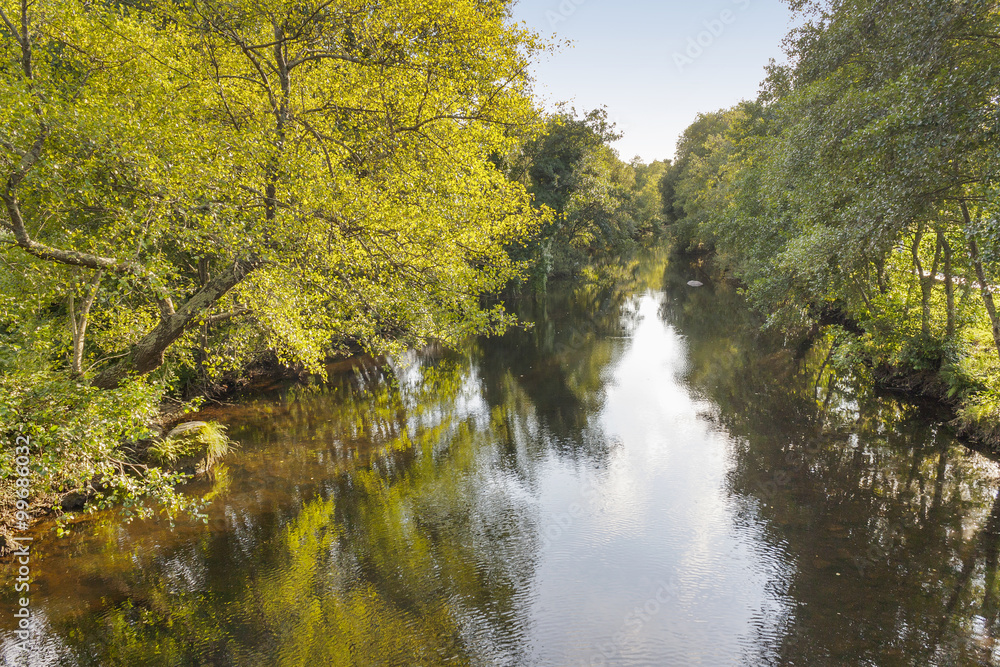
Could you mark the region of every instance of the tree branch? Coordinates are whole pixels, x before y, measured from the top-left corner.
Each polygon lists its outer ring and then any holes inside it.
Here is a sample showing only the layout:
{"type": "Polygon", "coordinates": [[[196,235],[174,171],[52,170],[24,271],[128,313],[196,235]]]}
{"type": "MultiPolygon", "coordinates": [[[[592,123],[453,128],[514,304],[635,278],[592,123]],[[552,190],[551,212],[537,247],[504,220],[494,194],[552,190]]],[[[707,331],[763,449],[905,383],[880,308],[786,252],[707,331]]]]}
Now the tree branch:
{"type": "Polygon", "coordinates": [[[14,233],[15,244],[29,254],[43,260],[98,270],[102,270],[119,275],[133,275],[143,277],[148,277],[145,271],[136,263],[73,250],[60,249],[35,241],[28,235],[16,196],[8,193],[2,193],[0,197],[4,204],[11,222],[9,228],[14,233]]]}
{"type": "Polygon", "coordinates": [[[142,375],[158,368],[164,362],[164,353],[184,332],[189,325],[199,321],[201,313],[212,307],[226,294],[260,266],[260,260],[256,258],[240,258],[235,260],[223,271],[213,278],[171,315],[163,319],[130,349],[122,361],[103,371],[94,379],[93,386],[108,389],[118,387],[123,380],[131,374],[142,375]]]}
{"type": "Polygon", "coordinates": [[[253,312],[250,308],[240,308],[235,310],[221,313],[205,318],[204,323],[211,325],[216,324],[220,322],[239,317],[253,312]]]}

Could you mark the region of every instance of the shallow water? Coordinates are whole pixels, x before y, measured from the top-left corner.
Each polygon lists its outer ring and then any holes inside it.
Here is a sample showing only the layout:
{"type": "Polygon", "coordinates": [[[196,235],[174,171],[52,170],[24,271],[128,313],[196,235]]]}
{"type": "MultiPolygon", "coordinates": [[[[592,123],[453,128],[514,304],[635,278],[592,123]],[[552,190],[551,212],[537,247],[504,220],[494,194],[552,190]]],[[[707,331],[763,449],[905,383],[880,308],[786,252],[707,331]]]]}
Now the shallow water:
{"type": "MultiPolygon", "coordinates": [[[[227,423],[241,447],[213,479],[192,485],[191,492],[213,495],[209,523],[136,522],[123,526],[111,512],[79,525],[68,539],[37,534],[32,557],[33,641],[24,654],[15,646],[12,584],[0,593],[2,655],[10,665],[1000,665],[997,565],[1000,552],[1000,468],[956,442],[934,415],[830,373],[825,342],[800,361],[760,331],[733,289],[653,254],[622,265],[598,287],[558,286],[544,302],[520,304],[521,316],[536,326],[498,339],[471,341],[461,352],[426,350],[381,369],[363,360],[334,372],[325,388],[286,387],[208,414],[227,423]]],[[[9,564],[0,573],[6,583],[15,576],[9,564]]]]}

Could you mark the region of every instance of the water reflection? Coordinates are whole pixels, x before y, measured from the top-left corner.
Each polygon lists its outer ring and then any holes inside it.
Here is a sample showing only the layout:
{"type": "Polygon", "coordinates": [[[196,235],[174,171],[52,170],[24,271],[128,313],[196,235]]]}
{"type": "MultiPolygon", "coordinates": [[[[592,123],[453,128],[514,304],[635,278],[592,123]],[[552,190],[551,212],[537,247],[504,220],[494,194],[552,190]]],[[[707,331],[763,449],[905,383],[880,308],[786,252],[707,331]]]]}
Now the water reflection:
{"type": "MultiPolygon", "coordinates": [[[[798,360],[761,329],[733,290],[655,254],[604,269],[599,281],[518,305],[523,317],[536,325],[495,340],[473,341],[461,352],[426,350],[385,368],[360,360],[320,388],[288,388],[212,415],[225,420],[242,447],[225,469],[192,489],[215,498],[208,525],[119,524],[112,513],[96,518],[65,540],[40,539],[33,562],[34,664],[87,665],[843,665],[992,665],[1000,613],[996,575],[1000,549],[1000,515],[995,464],[960,447],[934,419],[913,406],[873,394],[829,371],[829,340],[798,360]],[[685,285],[694,276],[709,285],[696,290],[685,285]]],[[[4,657],[15,665],[10,614],[0,617],[4,657]]],[[[12,609],[14,593],[6,586],[0,603],[12,609]]]]}
{"type": "Polygon", "coordinates": [[[1000,517],[996,464],[960,446],[927,410],[866,390],[863,385],[832,375],[826,363],[832,341],[819,345],[799,362],[747,318],[733,289],[721,286],[710,292],[673,291],[663,310],[666,320],[689,335],[690,371],[685,378],[693,390],[713,403],[709,417],[732,439],[735,455],[727,483],[733,494],[750,500],[749,513],[766,521],[766,541],[781,548],[795,570],[784,594],[794,609],[783,625],[775,664],[981,665],[996,664],[996,571],[1000,517]]]}

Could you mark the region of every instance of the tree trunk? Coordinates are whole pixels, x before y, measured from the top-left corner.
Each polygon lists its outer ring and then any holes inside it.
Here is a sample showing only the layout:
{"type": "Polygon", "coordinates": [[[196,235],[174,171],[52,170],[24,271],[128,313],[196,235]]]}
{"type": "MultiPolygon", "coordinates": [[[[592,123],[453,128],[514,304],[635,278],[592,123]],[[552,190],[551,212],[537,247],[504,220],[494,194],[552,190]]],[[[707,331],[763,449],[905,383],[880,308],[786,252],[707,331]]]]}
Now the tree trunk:
{"type": "Polygon", "coordinates": [[[984,303],[991,322],[994,341],[999,356],[1000,354],[1000,319],[998,315],[996,306],[981,259],[967,204],[963,200],[961,207],[967,230],[970,256],[980,287],[984,303]]]}
{"type": "Polygon", "coordinates": [[[75,297],[72,287],[69,295],[68,306],[68,314],[72,333],[71,372],[73,376],[78,377],[83,374],[84,345],[86,332],[89,322],[89,313],[94,302],[103,276],[103,271],[98,271],[89,285],[89,291],[83,299],[78,316],[75,306],[75,297]]]}
{"type": "Polygon", "coordinates": [[[181,336],[189,325],[195,322],[258,266],[256,261],[239,259],[210,281],[173,314],[162,317],[158,325],[134,345],[125,358],[100,373],[93,381],[94,386],[106,389],[116,388],[127,376],[147,374],[162,365],[166,349],[181,336]]]}
{"type": "Polygon", "coordinates": [[[953,250],[944,233],[940,230],[938,233],[938,244],[943,248],[944,258],[944,275],[947,306],[947,336],[950,338],[955,335],[956,327],[956,315],[955,294],[953,272],[953,250]]]}
{"type": "Polygon", "coordinates": [[[936,281],[942,253],[941,235],[938,235],[936,240],[934,257],[929,275],[924,278],[923,289],[923,332],[925,336],[930,336],[931,304],[931,299],[933,291],[933,287],[936,281]]]}
{"type": "MultiPolygon", "coordinates": [[[[210,323],[206,320],[201,323],[200,340],[200,344],[198,352],[198,360],[199,368],[202,378],[207,378],[208,374],[207,369],[209,332],[210,323]]],[[[208,284],[210,277],[207,258],[200,258],[198,266],[198,271],[200,284],[203,288],[208,284]]]]}
{"type": "Polygon", "coordinates": [[[918,275],[921,292],[921,333],[926,337],[930,336],[931,303],[932,291],[942,250],[940,235],[938,236],[933,263],[929,275],[925,273],[919,254],[920,245],[923,238],[923,225],[914,236],[912,249],[913,261],[918,275]]]}
{"type": "Polygon", "coordinates": [[[889,285],[885,275],[886,271],[886,262],[884,257],[879,257],[876,261],[876,279],[879,291],[880,294],[884,296],[889,292],[889,285]]]}

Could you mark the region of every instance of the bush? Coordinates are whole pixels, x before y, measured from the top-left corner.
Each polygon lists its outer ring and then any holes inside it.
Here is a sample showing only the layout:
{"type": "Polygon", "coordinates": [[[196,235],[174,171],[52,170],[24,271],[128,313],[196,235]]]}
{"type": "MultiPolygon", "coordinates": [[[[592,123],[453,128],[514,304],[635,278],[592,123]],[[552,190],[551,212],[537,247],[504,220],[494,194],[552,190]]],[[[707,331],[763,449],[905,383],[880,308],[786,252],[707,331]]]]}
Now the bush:
{"type": "Polygon", "coordinates": [[[972,434],[986,445],[992,452],[1000,452],[1000,390],[992,389],[972,396],[960,410],[957,422],[961,432],[972,434]]]}
{"type": "MultiPolygon", "coordinates": [[[[34,509],[54,505],[64,493],[81,489],[89,510],[117,505],[123,506],[125,517],[153,515],[153,509],[147,500],[155,500],[171,518],[179,511],[199,512],[200,502],[177,493],[174,487],[188,476],[140,464],[134,456],[134,443],[154,435],[149,426],[155,420],[165,389],[162,385],[141,379],[127,382],[114,391],[100,390],[73,379],[61,370],[29,370],[20,365],[0,367],[0,435],[4,454],[0,464],[0,508],[8,511],[17,506],[15,456],[15,445],[29,443],[28,503],[34,509]]],[[[36,359],[22,366],[41,366],[36,359]]]]}
{"type": "Polygon", "coordinates": [[[233,444],[226,434],[226,427],[215,422],[189,422],[175,428],[163,439],[153,444],[148,453],[151,460],[158,463],[177,467],[202,466],[207,470],[222,460],[232,449],[233,444]]]}

